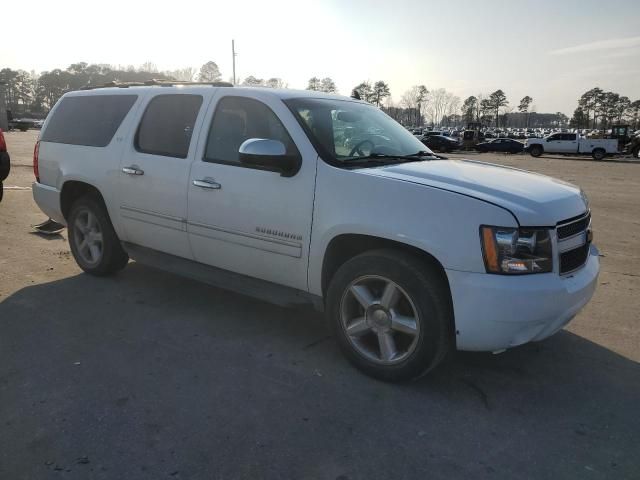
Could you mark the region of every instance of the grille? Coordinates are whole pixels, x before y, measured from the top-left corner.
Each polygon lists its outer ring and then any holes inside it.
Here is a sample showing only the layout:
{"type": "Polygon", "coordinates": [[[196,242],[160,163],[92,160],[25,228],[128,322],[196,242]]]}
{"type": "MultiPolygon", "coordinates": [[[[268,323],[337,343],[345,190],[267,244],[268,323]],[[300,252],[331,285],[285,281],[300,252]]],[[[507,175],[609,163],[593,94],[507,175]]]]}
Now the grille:
{"type": "Polygon", "coordinates": [[[582,246],[572,250],[560,254],[560,273],[562,274],[570,272],[577,269],[585,263],[588,257],[590,245],[591,244],[587,243],[582,246]]]}
{"type": "Polygon", "coordinates": [[[557,229],[558,241],[572,236],[586,230],[589,225],[591,218],[589,212],[585,217],[568,224],[560,226],[557,229]]]}

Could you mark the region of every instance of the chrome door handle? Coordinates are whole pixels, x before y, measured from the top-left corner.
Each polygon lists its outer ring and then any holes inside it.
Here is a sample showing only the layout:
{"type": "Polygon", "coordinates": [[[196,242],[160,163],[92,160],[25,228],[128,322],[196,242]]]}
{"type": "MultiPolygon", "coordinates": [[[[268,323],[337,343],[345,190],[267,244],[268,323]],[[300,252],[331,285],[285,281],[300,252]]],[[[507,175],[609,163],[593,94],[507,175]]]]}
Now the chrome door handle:
{"type": "Polygon", "coordinates": [[[221,184],[216,182],[213,179],[207,178],[203,179],[199,179],[193,180],[193,185],[201,188],[212,189],[221,189],[221,184]]]}
{"type": "Polygon", "coordinates": [[[133,165],[131,166],[122,168],[122,172],[129,175],[143,175],[144,171],[140,169],[137,165],[133,165]]]}

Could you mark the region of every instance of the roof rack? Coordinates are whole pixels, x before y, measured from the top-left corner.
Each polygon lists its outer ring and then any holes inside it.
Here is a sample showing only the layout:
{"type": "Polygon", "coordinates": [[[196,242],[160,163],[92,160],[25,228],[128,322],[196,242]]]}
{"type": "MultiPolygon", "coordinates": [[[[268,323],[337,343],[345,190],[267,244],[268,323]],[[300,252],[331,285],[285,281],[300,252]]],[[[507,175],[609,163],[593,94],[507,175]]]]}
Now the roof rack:
{"type": "Polygon", "coordinates": [[[113,81],[100,85],[87,85],[79,89],[82,90],[88,90],[104,88],[124,88],[144,86],[155,86],[168,87],[184,85],[192,86],[193,85],[205,85],[217,87],[234,87],[230,82],[204,82],[182,81],[152,79],[144,82],[119,82],[113,81]]]}

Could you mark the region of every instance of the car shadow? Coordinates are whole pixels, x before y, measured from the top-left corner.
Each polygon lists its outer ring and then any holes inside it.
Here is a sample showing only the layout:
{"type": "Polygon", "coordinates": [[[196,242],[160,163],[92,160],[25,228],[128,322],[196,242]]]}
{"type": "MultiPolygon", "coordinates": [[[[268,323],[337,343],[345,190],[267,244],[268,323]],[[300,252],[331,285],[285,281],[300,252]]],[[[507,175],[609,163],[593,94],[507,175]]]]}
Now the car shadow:
{"type": "Polygon", "coordinates": [[[499,355],[459,352],[434,372],[414,382],[398,385],[386,384],[361,375],[342,358],[321,315],[309,310],[285,309],[132,263],[115,277],[97,278],[83,274],[24,288],[0,300],[0,426],[1,473],[28,478],[54,478],[58,467],[74,478],[85,478],[89,467],[100,473],[91,478],[156,478],[178,471],[187,476],[246,478],[414,478],[429,470],[434,478],[585,478],[631,478],[638,472],[640,417],[640,364],[566,330],[543,342],[515,348],[499,355]]]}
{"type": "Polygon", "coordinates": [[[51,233],[47,233],[35,231],[31,231],[27,233],[32,236],[38,237],[45,240],[64,240],[64,236],[59,232],[51,233]]]}

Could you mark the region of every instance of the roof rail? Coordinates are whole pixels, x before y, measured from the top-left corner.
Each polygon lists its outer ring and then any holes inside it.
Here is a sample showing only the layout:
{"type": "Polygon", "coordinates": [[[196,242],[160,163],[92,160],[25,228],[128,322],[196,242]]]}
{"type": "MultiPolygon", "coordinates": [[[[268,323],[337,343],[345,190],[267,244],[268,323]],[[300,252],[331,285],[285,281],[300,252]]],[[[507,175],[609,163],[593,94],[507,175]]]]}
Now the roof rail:
{"type": "Polygon", "coordinates": [[[169,87],[183,85],[191,86],[192,85],[205,85],[217,87],[233,87],[233,84],[226,82],[203,82],[181,81],[153,79],[142,82],[121,82],[113,81],[100,85],[86,85],[80,88],[80,90],[88,90],[104,88],[124,88],[144,86],[154,86],[169,87]]]}

